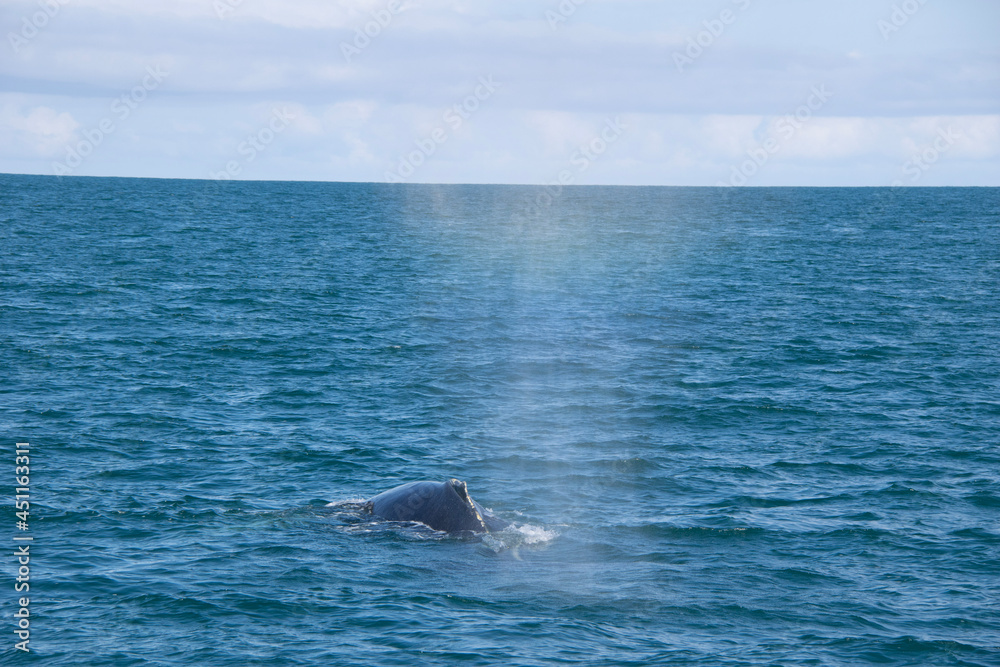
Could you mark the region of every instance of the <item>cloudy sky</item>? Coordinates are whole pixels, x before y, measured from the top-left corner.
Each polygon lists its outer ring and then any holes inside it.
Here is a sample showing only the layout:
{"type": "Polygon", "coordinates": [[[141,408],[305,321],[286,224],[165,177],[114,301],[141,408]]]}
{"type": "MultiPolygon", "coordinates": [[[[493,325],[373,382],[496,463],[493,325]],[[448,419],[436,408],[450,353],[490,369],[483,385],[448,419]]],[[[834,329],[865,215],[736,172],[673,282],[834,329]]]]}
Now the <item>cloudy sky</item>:
{"type": "Polygon", "coordinates": [[[695,185],[1000,185],[1000,1],[991,0],[0,0],[0,172],[50,174],[302,180],[440,182],[695,185]]]}

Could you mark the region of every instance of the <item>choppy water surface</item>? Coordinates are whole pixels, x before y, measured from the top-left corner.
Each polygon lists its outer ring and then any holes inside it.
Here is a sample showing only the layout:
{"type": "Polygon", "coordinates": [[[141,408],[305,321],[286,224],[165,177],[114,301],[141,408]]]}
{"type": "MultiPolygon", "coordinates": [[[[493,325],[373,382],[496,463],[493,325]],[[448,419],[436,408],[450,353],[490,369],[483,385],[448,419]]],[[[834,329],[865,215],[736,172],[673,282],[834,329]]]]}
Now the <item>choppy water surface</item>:
{"type": "MultiPolygon", "coordinates": [[[[34,527],[32,658],[47,665],[859,665],[996,665],[1000,663],[1000,198],[998,190],[570,188],[546,208],[531,210],[532,188],[201,182],[0,176],[0,414],[7,443],[31,441],[34,527]],[[348,504],[408,480],[465,479],[474,498],[516,526],[479,540],[369,521],[348,504]]],[[[6,613],[2,662],[16,664],[6,613]]],[[[3,609],[13,612],[13,588],[4,583],[3,609]]]]}

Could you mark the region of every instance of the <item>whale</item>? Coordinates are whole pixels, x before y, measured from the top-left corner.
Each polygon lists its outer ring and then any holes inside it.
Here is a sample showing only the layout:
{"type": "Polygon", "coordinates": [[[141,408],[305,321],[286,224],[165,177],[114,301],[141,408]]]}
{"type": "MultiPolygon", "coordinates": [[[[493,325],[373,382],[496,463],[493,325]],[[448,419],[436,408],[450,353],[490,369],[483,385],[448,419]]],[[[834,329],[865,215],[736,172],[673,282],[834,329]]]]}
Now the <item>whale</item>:
{"type": "Polygon", "coordinates": [[[510,524],[495,516],[471,498],[465,482],[450,478],[447,482],[417,481],[404,484],[378,494],[365,503],[365,509],[373,515],[388,521],[419,522],[435,530],[451,533],[471,532],[482,533],[501,531],[510,524]]]}

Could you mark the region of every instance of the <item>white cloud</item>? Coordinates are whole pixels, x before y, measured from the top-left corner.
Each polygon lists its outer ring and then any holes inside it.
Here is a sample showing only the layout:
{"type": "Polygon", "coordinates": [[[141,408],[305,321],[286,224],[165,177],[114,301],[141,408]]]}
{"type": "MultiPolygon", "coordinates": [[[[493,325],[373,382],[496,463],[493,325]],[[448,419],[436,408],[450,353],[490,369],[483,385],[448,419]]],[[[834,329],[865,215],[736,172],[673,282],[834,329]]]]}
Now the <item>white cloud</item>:
{"type": "Polygon", "coordinates": [[[524,125],[537,137],[540,155],[551,158],[567,155],[581,144],[591,139],[600,127],[600,120],[586,118],[581,115],[563,111],[529,111],[524,114],[524,125]]]}
{"type": "MultiPolygon", "coordinates": [[[[948,164],[935,169],[935,178],[996,178],[1000,153],[1000,57],[986,25],[1000,16],[1000,5],[958,0],[946,12],[931,4],[887,45],[874,26],[882,11],[861,0],[819,4],[787,0],[756,3],[683,75],[672,64],[671,53],[720,9],[690,0],[588,0],[554,33],[545,22],[545,11],[559,5],[556,0],[408,0],[407,8],[349,63],[338,46],[389,4],[387,0],[223,0],[233,11],[220,20],[213,0],[73,0],[24,48],[0,59],[0,84],[7,93],[0,122],[0,169],[47,171],[53,154],[107,112],[110,101],[140,83],[147,65],[162,65],[170,74],[162,88],[79,171],[201,177],[229,157],[248,133],[259,129],[276,103],[295,110],[296,120],[246,171],[246,176],[376,180],[442,122],[442,112],[471,92],[480,76],[493,74],[504,86],[420,168],[415,180],[537,182],[551,178],[609,117],[624,116],[631,128],[585,175],[586,182],[710,184],[770,135],[782,138],[781,149],[758,178],[763,185],[771,177],[879,184],[909,156],[932,142],[938,129],[954,125],[960,137],[948,153],[948,164]],[[835,96],[789,137],[782,136],[781,118],[799,107],[820,82],[830,87],[835,96]]],[[[5,3],[13,25],[38,5],[28,0],[5,3]]]]}
{"type": "Polygon", "coordinates": [[[75,131],[81,126],[70,113],[42,106],[26,109],[14,102],[5,102],[0,107],[0,142],[21,155],[34,156],[45,158],[56,155],[65,145],[75,138],[75,131]]]}

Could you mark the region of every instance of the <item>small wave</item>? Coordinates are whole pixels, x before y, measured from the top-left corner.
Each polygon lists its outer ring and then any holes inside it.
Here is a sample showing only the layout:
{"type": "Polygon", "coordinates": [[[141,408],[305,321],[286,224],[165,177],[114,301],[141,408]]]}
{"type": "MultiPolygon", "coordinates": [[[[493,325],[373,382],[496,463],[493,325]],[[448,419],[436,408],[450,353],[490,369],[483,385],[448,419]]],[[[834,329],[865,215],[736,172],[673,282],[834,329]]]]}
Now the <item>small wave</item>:
{"type": "Polygon", "coordinates": [[[481,540],[482,544],[494,553],[510,550],[519,559],[518,549],[523,546],[538,545],[553,541],[560,533],[540,526],[529,524],[516,525],[512,524],[502,531],[483,535],[481,540]]]}
{"type": "Polygon", "coordinates": [[[529,524],[515,526],[510,529],[524,535],[522,544],[533,544],[551,541],[555,539],[560,534],[556,531],[547,529],[543,527],[529,524]]]}
{"type": "Polygon", "coordinates": [[[361,509],[367,501],[365,498],[357,497],[359,498],[353,498],[337,501],[329,502],[324,506],[328,508],[341,508],[346,510],[361,509]]]}

